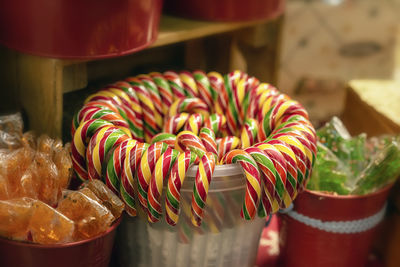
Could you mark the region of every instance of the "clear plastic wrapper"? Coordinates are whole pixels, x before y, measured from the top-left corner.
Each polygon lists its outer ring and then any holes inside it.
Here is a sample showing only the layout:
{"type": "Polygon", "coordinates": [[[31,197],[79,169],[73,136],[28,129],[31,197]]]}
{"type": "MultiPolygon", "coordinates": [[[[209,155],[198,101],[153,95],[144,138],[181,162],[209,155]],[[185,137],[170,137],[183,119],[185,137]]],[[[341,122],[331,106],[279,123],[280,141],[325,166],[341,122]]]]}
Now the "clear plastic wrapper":
{"type": "Polygon", "coordinates": [[[61,190],[58,178],[58,171],[56,166],[49,156],[44,153],[37,152],[35,158],[36,169],[37,175],[37,179],[40,180],[39,192],[38,199],[52,206],[56,206],[56,205],[61,194],[61,190]]]}
{"type": "Polygon", "coordinates": [[[10,238],[18,240],[25,240],[28,236],[28,229],[33,209],[32,208],[34,201],[33,199],[25,198],[20,199],[4,200],[0,200],[0,235],[10,238]]]}
{"type": "Polygon", "coordinates": [[[58,211],[46,204],[40,201],[34,201],[31,219],[30,218],[29,230],[32,237],[32,241],[36,243],[47,244],[64,243],[73,241],[73,236],[75,225],[73,221],[58,211]]]}
{"type": "Polygon", "coordinates": [[[55,151],[53,157],[53,161],[55,164],[58,171],[58,176],[59,184],[60,188],[67,188],[70,182],[73,170],[72,165],[72,160],[70,156],[70,145],[69,143],[64,146],[66,147],[61,147],[63,146],[56,142],[54,143],[55,147],[55,151]]]}
{"type": "Polygon", "coordinates": [[[318,191],[335,192],[341,195],[345,195],[349,193],[350,189],[346,187],[347,177],[351,175],[349,167],[344,164],[333,152],[326,147],[320,143],[318,143],[318,154],[317,162],[314,167],[312,177],[309,181],[307,185],[307,189],[318,191]]]}
{"type": "Polygon", "coordinates": [[[105,207],[98,202],[78,191],[69,191],[67,190],[63,192],[63,199],[58,204],[57,210],[73,221],[75,222],[75,230],[73,240],[83,240],[97,235],[107,230],[115,219],[111,212],[105,207]]]}
{"type": "Polygon", "coordinates": [[[119,218],[121,215],[124,209],[124,204],[106,185],[102,182],[98,180],[91,180],[93,181],[86,182],[83,186],[91,190],[101,201],[100,203],[101,203],[111,211],[115,218],[119,218]]]}
{"type": "Polygon", "coordinates": [[[335,117],[323,127],[317,131],[319,141],[318,146],[318,154],[311,178],[307,186],[308,189],[329,192],[341,195],[354,194],[359,195],[371,193],[395,181],[400,174],[400,154],[399,137],[387,136],[375,137],[368,139],[364,133],[357,136],[351,137],[344,126],[338,118],[335,117]]]}
{"type": "Polygon", "coordinates": [[[10,149],[19,148],[22,144],[23,121],[21,115],[18,113],[10,115],[0,116],[0,148],[10,149]]]}
{"type": "Polygon", "coordinates": [[[360,195],[369,193],[377,189],[394,182],[398,178],[400,174],[400,150],[399,143],[393,140],[375,155],[368,165],[361,173],[357,178],[352,194],[356,194],[360,195]]]}

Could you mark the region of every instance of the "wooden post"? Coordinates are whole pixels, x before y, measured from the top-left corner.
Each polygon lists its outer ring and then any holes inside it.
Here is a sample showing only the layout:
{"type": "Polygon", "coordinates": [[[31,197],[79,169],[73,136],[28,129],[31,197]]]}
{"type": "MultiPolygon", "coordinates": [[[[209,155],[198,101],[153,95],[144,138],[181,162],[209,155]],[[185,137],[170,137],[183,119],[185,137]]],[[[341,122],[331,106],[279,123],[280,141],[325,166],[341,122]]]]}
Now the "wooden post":
{"type": "Polygon", "coordinates": [[[63,105],[63,92],[85,87],[87,83],[85,63],[77,64],[68,63],[62,60],[35,56],[17,52],[2,47],[0,54],[5,60],[0,64],[1,76],[1,93],[2,105],[7,106],[3,103],[10,101],[16,108],[8,109],[13,111],[22,110],[27,116],[28,121],[25,127],[38,133],[45,133],[53,137],[61,137],[63,105]]]}

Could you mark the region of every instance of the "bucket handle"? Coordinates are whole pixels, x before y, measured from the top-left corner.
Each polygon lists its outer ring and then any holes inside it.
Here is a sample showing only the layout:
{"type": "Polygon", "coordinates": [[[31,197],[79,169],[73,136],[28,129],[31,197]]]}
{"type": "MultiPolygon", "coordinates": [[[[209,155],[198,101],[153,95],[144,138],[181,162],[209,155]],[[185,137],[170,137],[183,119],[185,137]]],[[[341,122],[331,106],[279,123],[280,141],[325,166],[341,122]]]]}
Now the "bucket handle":
{"type": "Polygon", "coordinates": [[[305,215],[299,213],[293,210],[293,202],[288,208],[280,211],[280,213],[285,214],[294,219],[306,225],[323,231],[340,234],[351,234],[360,233],[371,229],[378,225],[383,219],[386,211],[387,203],[384,204],[381,210],[374,214],[368,217],[362,219],[347,221],[323,221],[319,219],[309,217],[305,215]]]}

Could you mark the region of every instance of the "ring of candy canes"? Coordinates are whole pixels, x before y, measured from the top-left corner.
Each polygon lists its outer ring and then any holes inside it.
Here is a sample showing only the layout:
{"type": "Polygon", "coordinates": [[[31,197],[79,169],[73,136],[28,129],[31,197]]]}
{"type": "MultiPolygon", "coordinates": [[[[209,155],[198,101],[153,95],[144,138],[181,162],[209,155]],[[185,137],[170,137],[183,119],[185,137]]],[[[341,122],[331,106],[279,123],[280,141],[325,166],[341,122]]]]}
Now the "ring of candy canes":
{"type": "Polygon", "coordinates": [[[102,179],[124,202],[128,213],[132,216],[137,214],[135,198],[139,200],[139,205],[147,214],[150,222],[157,222],[162,216],[162,190],[166,186],[165,217],[167,224],[176,225],[179,218],[181,197],[180,193],[188,168],[195,163],[199,165],[195,180],[191,203],[191,221],[195,226],[200,226],[215,165],[237,163],[243,168],[246,180],[246,191],[240,216],[247,220],[254,219],[256,212],[261,218],[288,206],[305,187],[316,157],[316,135],[307,113],[301,105],[269,84],[263,83],[241,71],[235,71],[225,75],[214,72],[206,73],[202,71],[167,72],[163,73],[153,73],[131,77],[107,86],[86,99],[83,106],[75,115],[72,122],[72,156],[74,169],[81,180],[102,179]]]}

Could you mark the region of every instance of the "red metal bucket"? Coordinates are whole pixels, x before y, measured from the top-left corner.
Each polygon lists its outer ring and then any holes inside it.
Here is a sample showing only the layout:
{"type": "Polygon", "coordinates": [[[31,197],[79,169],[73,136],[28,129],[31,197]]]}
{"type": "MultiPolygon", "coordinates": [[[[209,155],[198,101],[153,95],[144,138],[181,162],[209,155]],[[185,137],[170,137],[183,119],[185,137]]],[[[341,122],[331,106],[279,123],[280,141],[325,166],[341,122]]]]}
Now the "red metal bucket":
{"type": "Polygon", "coordinates": [[[121,218],[110,227],[110,229],[101,235],[90,239],[72,243],[51,245],[44,245],[21,242],[0,238],[0,266],[9,267],[82,267],[107,267],[110,261],[116,230],[121,221],[121,218]]]}
{"type": "Polygon", "coordinates": [[[3,1],[0,11],[0,43],[17,50],[35,55],[60,58],[78,58],[83,59],[113,57],[135,52],[151,44],[157,37],[160,16],[162,4],[162,0],[101,0],[13,0],[11,1],[3,1]]]}
{"type": "Polygon", "coordinates": [[[336,196],[307,190],[296,198],[293,210],[281,216],[280,242],[281,246],[280,263],[284,266],[293,266],[300,267],[304,266],[347,267],[365,266],[368,254],[376,232],[377,226],[385,214],[386,202],[391,185],[374,193],[362,196],[336,196]]]}
{"type": "Polygon", "coordinates": [[[204,20],[219,21],[245,21],[260,20],[274,18],[282,14],[284,10],[285,2],[284,0],[248,0],[244,1],[240,0],[165,0],[165,10],[169,13],[187,18],[204,20]]]}

